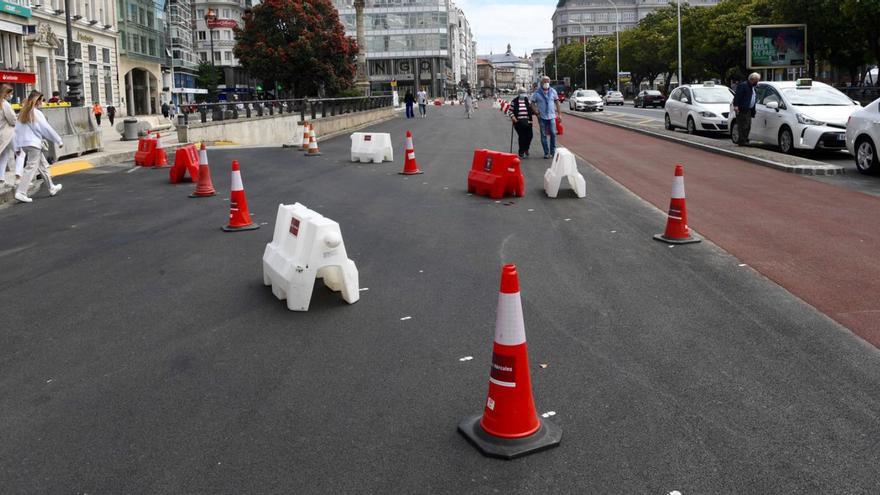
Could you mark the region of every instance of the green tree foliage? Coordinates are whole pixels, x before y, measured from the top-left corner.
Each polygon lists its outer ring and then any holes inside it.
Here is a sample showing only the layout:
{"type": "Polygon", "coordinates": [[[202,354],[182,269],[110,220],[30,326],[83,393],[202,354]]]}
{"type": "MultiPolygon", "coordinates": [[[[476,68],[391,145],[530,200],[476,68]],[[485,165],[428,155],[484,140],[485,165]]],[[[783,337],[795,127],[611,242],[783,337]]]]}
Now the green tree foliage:
{"type": "Polygon", "coordinates": [[[355,74],[355,59],[358,49],[355,41],[346,37],[335,8],[330,0],[266,0],[243,15],[244,27],[236,30],[236,45],[233,51],[241,64],[252,76],[268,81],[274,81],[286,88],[292,88],[297,96],[316,95],[320,93],[335,95],[351,87],[355,74]]]}
{"type": "Polygon", "coordinates": [[[215,101],[217,93],[217,87],[220,81],[220,69],[216,67],[206,60],[199,63],[197,70],[196,83],[199,88],[207,89],[208,93],[207,98],[208,101],[215,101]]]}

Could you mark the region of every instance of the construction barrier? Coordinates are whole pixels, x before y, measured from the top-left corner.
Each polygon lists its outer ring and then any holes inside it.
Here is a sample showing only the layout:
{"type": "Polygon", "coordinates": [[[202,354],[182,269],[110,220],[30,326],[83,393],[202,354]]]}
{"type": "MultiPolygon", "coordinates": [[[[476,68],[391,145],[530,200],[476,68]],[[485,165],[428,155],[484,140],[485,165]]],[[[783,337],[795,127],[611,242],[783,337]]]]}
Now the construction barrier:
{"type": "Polygon", "coordinates": [[[469,193],[488,196],[494,199],[500,199],[506,194],[520,197],[524,196],[525,186],[524,176],[521,171],[519,156],[512,154],[483,149],[474,151],[472,167],[468,175],[467,189],[469,193]]]}
{"type": "Polygon", "coordinates": [[[558,147],[554,156],[550,167],[546,171],[544,175],[544,188],[547,195],[552,198],[556,198],[561,185],[562,178],[567,178],[569,184],[579,198],[586,197],[586,183],[584,178],[578,171],[575,155],[565,148],[558,147]]]}
{"type": "Polygon", "coordinates": [[[190,198],[210,197],[216,195],[216,191],[213,185],[211,176],[205,144],[203,142],[198,154],[199,158],[199,163],[198,182],[192,194],[190,194],[190,198]]]}
{"type": "Polygon", "coordinates": [[[197,182],[199,177],[199,163],[198,151],[195,144],[190,144],[176,149],[174,164],[169,171],[169,182],[173,184],[178,183],[183,181],[188,173],[192,182],[197,182]]]}
{"type": "Polygon", "coordinates": [[[414,175],[423,173],[419,168],[416,161],[412,135],[411,131],[407,130],[406,136],[405,153],[405,162],[403,171],[398,173],[404,175],[414,175]]]}
{"type": "Polygon", "coordinates": [[[682,165],[677,164],[675,168],[673,185],[669,209],[668,211],[666,228],[663,234],[656,234],[653,239],[672,244],[679,244],[696,243],[702,240],[693,234],[688,226],[685,189],[684,184],[684,170],[682,165]]]}
{"type": "Polygon", "coordinates": [[[384,161],[393,161],[394,156],[390,133],[370,133],[356,132],[351,135],[351,161],[365,163],[381,163],[384,161]]]}
{"type": "Polygon", "coordinates": [[[234,159],[232,163],[230,189],[230,210],[229,221],[227,225],[222,227],[222,230],[229,232],[252,230],[258,229],[260,225],[252,222],[249,212],[247,201],[240,170],[239,162],[234,159]]]}
{"type": "Polygon", "coordinates": [[[143,166],[148,167],[153,166],[158,138],[155,136],[148,134],[144,137],[139,139],[137,151],[135,153],[135,164],[138,166],[143,166]]]}
{"type": "Polygon", "coordinates": [[[316,277],[322,278],[326,286],[334,291],[341,291],[342,298],[351,305],[359,300],[359,287],[358,272],[354,262],[348,259],[339,224],[300,204],[291,205],[279,205],[272,241],[266,247],[263,257],[263,281],[266,286],[271,286],[273,294],[280,300],[286,299],[288,309],[295,311],[308,311],[316,277]]]}

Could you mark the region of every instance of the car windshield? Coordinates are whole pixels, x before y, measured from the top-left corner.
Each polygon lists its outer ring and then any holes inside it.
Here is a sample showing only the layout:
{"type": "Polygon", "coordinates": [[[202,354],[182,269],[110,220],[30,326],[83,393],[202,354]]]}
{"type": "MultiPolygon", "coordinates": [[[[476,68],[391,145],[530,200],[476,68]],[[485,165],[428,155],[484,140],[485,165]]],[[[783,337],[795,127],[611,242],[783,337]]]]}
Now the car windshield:
{"type": "Polygon", "coordinates": [[[609,91],[608,96],[614,97],[618,97],[623,95],[622,94],[618,92],[610,92],[609,91]]]}
{"type": "Polygon", "coordinates": [[[579,97],[594,97],[599,96],[597,92],[593,90],[582,90],[577,92],[576,96],[579,97]]]}
{"type": "Polygon", "coordinates": [[[656,96],[660,96],[662,94],[658,91],[654,90],[655,91],[646,91],[646,95],[656,96]]]}
{"type": "Polygon", "coordinates": [[[797,106],[853,106],[854,104],[847,96],[834,88],[817,86],[807,88],[786,88],[781,90],[790,103],[797,106]]]}
{"type": "Polygon", "coordinates": [[[721,87],[716,87],[712,88],[692,88],[693,97],[696,103],[715,104],[719,103],[724,104],[730,103],[733,99],[733,95],[728,88],[721,87]]]}

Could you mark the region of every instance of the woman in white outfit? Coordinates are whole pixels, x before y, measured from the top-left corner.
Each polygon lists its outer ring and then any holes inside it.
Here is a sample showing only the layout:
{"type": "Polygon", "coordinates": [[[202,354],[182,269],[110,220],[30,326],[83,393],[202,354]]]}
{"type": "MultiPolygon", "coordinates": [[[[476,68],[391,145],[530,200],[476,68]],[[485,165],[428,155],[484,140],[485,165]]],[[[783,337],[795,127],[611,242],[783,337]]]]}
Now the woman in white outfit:
{"type": "Polygon", "coordinates": [[[15,196],[18,201],[28,203],[33,200],[27,196],[28,188],[38,169],[49,187],[49,195],[54,196],[63,188],[61,184],[54,184],[48,170],[47,163],[43,158],[43,140],[54,142],[60,148],[64,146],[60,137],[49,124],[44,115],[39,109],[43,101],[43,95],[37,91],[32,91],[24,103],[18,117],[18,123],[15,127],[15,136],[16,144],[26,155],[26,163],[22,179],[18,185],[15,196]]]}
{"type": "Polygon", "coordinates": [[[14,169],[14,147],[13,143],[14,129],[16,121],[16,116],[10,104],[7,99],[11,97],[13,90],[11,86],[4,84],[0,86],[0,119],[0,184],[4,184],[7,172],[7,168],[14,169]]]}

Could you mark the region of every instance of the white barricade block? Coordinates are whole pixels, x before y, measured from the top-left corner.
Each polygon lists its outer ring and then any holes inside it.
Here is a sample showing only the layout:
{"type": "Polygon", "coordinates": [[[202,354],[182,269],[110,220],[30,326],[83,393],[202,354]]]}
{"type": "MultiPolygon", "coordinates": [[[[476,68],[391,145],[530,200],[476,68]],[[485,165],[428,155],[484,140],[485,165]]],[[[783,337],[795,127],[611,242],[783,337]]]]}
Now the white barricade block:
{"type": "Polygon", "coordinates": [[[556,198],[562,181],[563,177],[567,177],[569,184],[575,192],[578,197],[582,198],[586,196],[586,183],[584,178],[578,171],[575,157],[568,149],[557,147],[551,166],[545,173],[544,178],[544,188],[547,195],[552,198],[556,198]]]}
{"type": "Polygon", "coordinates": [[[359,300],[359,285],[358,272],[354,262],[348,259],[341,233],[339,224],[300,204],[279,205],[272,243],[267,244],[263,257],[263,281],[266,286],[271,286],[273,294],[280,299],[286,299],[288,308],[294,311],[307,311],[316,278],[322,278],[326,286],[334,291],[341,291],[343,299],[351,305],[359,300]]]}
{"type": "Polygon", "coordinates": [[[380,163],[383,161],[393,161],[393,150],[390,133],[368,133],[356,132],[351,135],[351,161],[365,163],[369,162],[380,163]]]}
{"type": "Polygon", "coordinates": [[[287,147],[299,148],[303,145],[304,129],[304,125],[297,125],[293,136],[291,140],[286,143],[287,147]]]}

